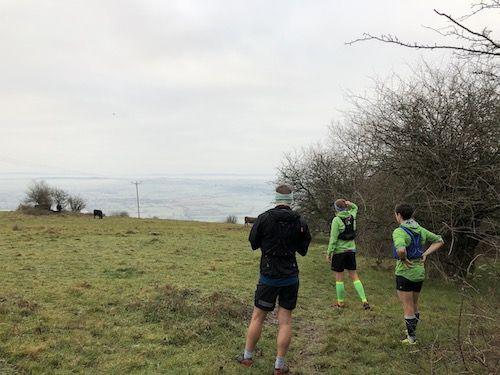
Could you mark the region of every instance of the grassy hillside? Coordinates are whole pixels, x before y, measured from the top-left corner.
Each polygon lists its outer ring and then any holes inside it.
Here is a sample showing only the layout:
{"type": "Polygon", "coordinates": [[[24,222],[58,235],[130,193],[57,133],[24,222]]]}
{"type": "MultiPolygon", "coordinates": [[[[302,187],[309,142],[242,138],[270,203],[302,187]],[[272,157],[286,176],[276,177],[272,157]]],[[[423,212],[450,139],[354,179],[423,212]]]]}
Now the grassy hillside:
{"type": "MultiPolygon", "coordinates": [[[[33,217],[10,213],[0,213],[0,373],[90,373],[261,374],[271,371],[275,353],[276,320],[271,315],[259,345],[262,355],[253,369],[243,372],[232,359],[243,349],[246,326],[251,312],[253,294],[258,274],[259,252],[250,252],[247,240],[249,228],[239,225],[217,224],[122,218],[93,219],[89,217],[33,217]]],[[[420,346],[410,348],[400,347],[403,327],[400,307],[395,295],[391,261],[382,269],[375,269],[369,259],[359,258],[359,269],[368,297],[375,309],[367,312],[362,309],[351,283],[346,283],[348,308],[341,312],[329,308],[334,296],[333,279],[323,257],[324,244],[313,244],[307,257],[299,259],[301,271],[301,288],[294,326],[295,334],[287,361],[295,374],[334,373],[416,374],[427,373],[459,373],[465,370],[457,346],[457,327],[460,299],[456,286],[439,281],[425,282],[421,305],[423,320],[419,327],[420,346]]],[[[498,303],[498,290],[485,282],[485,297],[498,303]]],[[[481,324],[486,331],[498,330],[498,321],[484,320],[481,324]]],[[[485,371],[481,364],[470,362],[469,370],[477,372],[485,371]]],[[[493,350],[486,357],[490,363],[498,358],[493,350]]]]}

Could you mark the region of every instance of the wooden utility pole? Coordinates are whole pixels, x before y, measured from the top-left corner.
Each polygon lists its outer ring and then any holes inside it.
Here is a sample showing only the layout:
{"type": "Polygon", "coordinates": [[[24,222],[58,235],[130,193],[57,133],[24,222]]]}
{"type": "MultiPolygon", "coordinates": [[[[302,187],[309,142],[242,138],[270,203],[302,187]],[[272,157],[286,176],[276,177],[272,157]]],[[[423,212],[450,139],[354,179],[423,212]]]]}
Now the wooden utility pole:
{"type": "Polygon", "coordinates": [[[138,185],[142,183],[143,182],[137,181],[133,181],[135,182],[130,182],[136,186],[136,190],[137,204],[137,213],[139,219],[140,217],[140,205],[139,196],[138,185]]]}

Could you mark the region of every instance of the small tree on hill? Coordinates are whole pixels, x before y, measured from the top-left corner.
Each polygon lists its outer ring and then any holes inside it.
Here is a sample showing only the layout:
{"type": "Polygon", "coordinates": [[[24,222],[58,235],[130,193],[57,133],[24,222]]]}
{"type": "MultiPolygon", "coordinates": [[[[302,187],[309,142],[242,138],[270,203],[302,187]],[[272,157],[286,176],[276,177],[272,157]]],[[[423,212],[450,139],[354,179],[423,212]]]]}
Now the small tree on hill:
{"type": "Polygon", "coordinates": [[[51,193],[51,195],[55,204],[62,209],[65,209],[68,203],[69,194],[64,190],[59,188],[52,188],[51,193]]]}
{"type": "Polygon", "coordinates": [[[74,212],[79,212],[85,208],[86,206],[86,201],[81,197],[76,195],[74,196],[70,196],[67,200],[68,203],[71,211],[74,212]]]}
{"type": "Polygon", "coordinates": [[[30,186],[28,188],[26,192],[26,197],[24,203],[32,205],[43,209],[50,210],[53,204],[52,189],[45,181],[38,181],[40,182],[35,182],[30,186]]]}

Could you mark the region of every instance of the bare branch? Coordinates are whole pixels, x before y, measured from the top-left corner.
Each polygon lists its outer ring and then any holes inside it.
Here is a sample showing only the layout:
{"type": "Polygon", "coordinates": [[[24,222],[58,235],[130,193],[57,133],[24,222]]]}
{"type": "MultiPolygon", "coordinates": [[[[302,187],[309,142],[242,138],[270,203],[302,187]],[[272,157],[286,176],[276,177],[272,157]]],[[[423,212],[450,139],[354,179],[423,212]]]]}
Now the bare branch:
{"type": "Polygon", "coordinates": [[[375,36],[368,33],[364,33],[363,37],[344,43],[347,45],[352,45],[359,42],[371,40],[375,40],[379,41],[398,45],[410,48],[419,49],[427,49],[431,50],[438,49],[443,49],[459,51],[465,52],[478,55],[500,56],[500,51],[494,52],[470,48],[461,46],[445,45],[440,45],[436,44],[432,45],[423,45],[416,42],[411,43],[407,42],[402,42],[395,36],[389,34],[387,35],[375,36]]]}
{"type": "Polygon", "coordinates": [[[496,48],[500,48],[500,44],[497,42],[491,39],[487,34],[486,28],[480,33],[472,30],[456,20],[454,18],[447,14],[443,12],[437,11],[435,8],[434,10],[435,13],[446,18],[451,22],[467,32],[471,34],[485,39],[490,43],[496,48]]]}
{"type": "Polygon", "coordinates": [[[485,27],[480,31],[474,30],[464,24],[463,21],[480,12],[486,9],[493,9],[500,8],[500,1],[492,0],[491,1],[472,4],[473,12],[460,18],[456,18],[444,12],[434,9],[434,12],[439,16],[444,18],[450,24],[440,28],[424,27],[432,30],[444,37],[454,37],[468,44],[469,45],[441,44],[429,44],[414,42],[402,41],[396,35],[388,34],[374,35],[370,33],[363,33],[361,37],[344,43],[350,45],[364,41],[373,40],[414,49],[435,50],[451,50],[462,56],[471,56],[495,58],[500,56],[500,41],[494,40],[491,36],[491,30],[485,27]]]}
{"type": "Polygon", "coordinates": [[[459,18],[460,21],[463,21],[469,18],[486,9],[496,8],[500,8],[500,1],[498,0],[489,0],[491,1],[487,2],[482,1],[479,3],[472,4],[471,8],[473,9],[471,13],[465,15],[459,18]]]}

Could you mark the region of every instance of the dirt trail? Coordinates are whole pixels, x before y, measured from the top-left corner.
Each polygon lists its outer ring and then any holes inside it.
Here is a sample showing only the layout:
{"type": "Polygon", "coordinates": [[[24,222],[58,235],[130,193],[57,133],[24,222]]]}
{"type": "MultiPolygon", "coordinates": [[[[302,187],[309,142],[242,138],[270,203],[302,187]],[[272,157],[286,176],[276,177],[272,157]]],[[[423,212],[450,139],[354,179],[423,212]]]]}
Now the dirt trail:
{"type": "Polygon", "coordinates": [[[320,334],[326,329],[316,322],[301,318],[296,318],[294,326],[294,336],[300,337],[300,341],[306,343],[306,344],[301,347],[290,360],[290,366],[294,375],[319,374],[323,374],[325,369],[321,365],[316,363],[315,359],[323,346],[325,335],[320,334]]]}

